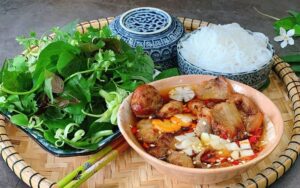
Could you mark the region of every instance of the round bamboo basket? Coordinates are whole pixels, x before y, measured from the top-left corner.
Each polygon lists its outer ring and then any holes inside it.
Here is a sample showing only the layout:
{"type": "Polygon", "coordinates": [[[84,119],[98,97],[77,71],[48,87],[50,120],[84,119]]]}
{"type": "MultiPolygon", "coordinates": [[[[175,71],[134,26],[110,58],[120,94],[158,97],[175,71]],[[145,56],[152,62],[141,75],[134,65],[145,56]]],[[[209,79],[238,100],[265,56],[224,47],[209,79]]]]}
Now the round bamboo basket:
{"type": "MultiPolygon", "coordinates": [[[[131,149],[129,149],[87,181],[82,187],[87,187],[91,188],[96,187],[204,187],[208,188],[215,187],[243,187],[252,188],[256,187],[260,188],[269,186],[284,174],[292,165],[297,159],[300,149],[300,80],[291,69],[288,64],[282,61],[276,54],[273,58],[273,70],[270,76],[270,85],[262,92],[272,100],[281,111],[284,121],[285,128],[283,136],[280,143],[274,151],[264,160],[244,173],[237,176],[227,181],[211,185],[202,185],[184,184],[160,174],[152,167],[146,163],[131,149]]],[[[11,170],[23,181],[30,186],[36,188],[46,188],[57,187],[56,182],[87,160],[90,156],[62,158],[56,157],[44,150],[23,132],[19,129],[9,123],[4,117],[0,115],[0,151],[1,155],[11,170]]],[[[85,32],[88,27],[100,28],[112,21],[113,17],[96,20],[80,23],[78,27],[79,32],[85,32]]],[[[209,23],[204,21],[193,19],[179,17],[188,32],[203,26],[207,26],[209,23]]]]}

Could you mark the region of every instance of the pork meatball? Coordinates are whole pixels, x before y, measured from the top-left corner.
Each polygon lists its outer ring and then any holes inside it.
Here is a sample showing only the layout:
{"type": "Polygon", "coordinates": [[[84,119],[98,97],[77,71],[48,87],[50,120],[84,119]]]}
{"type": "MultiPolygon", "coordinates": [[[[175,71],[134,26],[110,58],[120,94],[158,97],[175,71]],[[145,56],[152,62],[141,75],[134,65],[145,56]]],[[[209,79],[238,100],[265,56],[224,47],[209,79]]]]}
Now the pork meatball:
{"type": "Polygon", "coordinates": [[[138,131],[137,134],[137,138],[147,143],[153,143],[157,141],[159,137],[159,133],[155,130],[152,127],[152,125],[151,120],[147,119],[141,119],[137,124],[138,131]]]}
{"type": "Polygon", "coordinates": [[[137,87],[135,91],[133,93],[131,100],[131,108],[136,117],[145,118],[150,116],[154,114],[162,107],[163,103],[163,99],[160,95],[158,91],[153,86],[149,85],[142,85],[138,87],[137,87]]]}
{"type": "Polygon", "coordinates": [[[183,109],[183,103],[179,101],[171,101],[167,103],[159,110],[160,111],[156,114],[160,117],[163,118],[169,118],[177,114],[178,114],[182,113],[183,109]]]}
{"type": "Polygon", "coordinates": [[[173,151],[168,155],[167,160],[168,162],[179,166],[194,168],[193,161],[192,163],[192,158],[190,157],[184,153],[182,153],[177,151],[173,151]]]}

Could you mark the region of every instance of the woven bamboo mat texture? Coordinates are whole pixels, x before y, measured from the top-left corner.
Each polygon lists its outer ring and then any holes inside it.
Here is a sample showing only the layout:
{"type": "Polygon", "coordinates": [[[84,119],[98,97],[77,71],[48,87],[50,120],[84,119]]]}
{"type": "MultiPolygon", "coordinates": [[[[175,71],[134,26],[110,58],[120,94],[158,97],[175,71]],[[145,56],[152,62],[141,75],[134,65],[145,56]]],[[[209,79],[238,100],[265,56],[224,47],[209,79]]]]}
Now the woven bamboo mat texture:
{"type": "MultiPolygon", "coordinates": [[[[183,184],[158,173],[155,169],[145,162],[136,152],[130,149],[92,177],[88,182],[81,186],[85,188],[94,188],[99,187],[103,188],[116,187],[128,188],[145,187],[172,187],[176,188],[191,187],[201,187],[201,185],[183,184]]],[[[53,181],[57,181],[75,168],[79,166],[87,160],[90,156],[80,157],[64,158],[56,157],[45,151],[24,133],[14,126],[10,125],[7,128],[7,132],[16,150],[26,161],[30,166],[44,176],[53,181]]],[[[269,86],[263,93],[269,97],[276,105],[280,110],[284,119],[285,129],[282,139],[279,145],[269,157],[257,165],[246,172],[228,181],[213,185],[207,185],[202,187],[224,187],[233,185],[249,178],[253,178],[257,173],[271,165],[274,160],[276,160],[281,153],[287,146],[292,133],[293,119],[293,113],[291,109],[291,105],[283,84],[277,76],[273,72],[270,77],[271,84],[269,86]]]]}
{"type": "MultiPolygon", "coordinates": [[[[221,183],[210,185],[202,185],[184,184],[159,173],[142,159],[138,155],[135,151],[129,149],[83,184],[82,188],[94,188],[99,187],[103,188],[116,187],[128,188],[145,187],[169,188],[199,187],[203,188],[226,187],[265,187],[273,183],[288,170],[297,158],[300,148],[300,98],[299,96],[300,82],[288,65],[275,55],[273,66],[274,71],[270,75],[270,85],[262,92],[274,102],[281,112],[284,122],[284,134],[278,147],[265,159],[244,173],[229,180],[221,183]]],[[[3,158],[11,169],[26,183],[32,187],[40,187],[44,188],[55,187],[55,182],[59,180],[87,160],[91,156],[74,157],[64,158],[56,157],[44,150],[23,132],[8,122],[0,119],[0,152],[3,158]]],[[[210,24],[199,20],[180,18],[188,32],[202,26],[210,24]]],[[[111,21],[113,18],[103,19],[81,23],[78,29],[84,31],[88,26],[101,27],[111,21]]]]}

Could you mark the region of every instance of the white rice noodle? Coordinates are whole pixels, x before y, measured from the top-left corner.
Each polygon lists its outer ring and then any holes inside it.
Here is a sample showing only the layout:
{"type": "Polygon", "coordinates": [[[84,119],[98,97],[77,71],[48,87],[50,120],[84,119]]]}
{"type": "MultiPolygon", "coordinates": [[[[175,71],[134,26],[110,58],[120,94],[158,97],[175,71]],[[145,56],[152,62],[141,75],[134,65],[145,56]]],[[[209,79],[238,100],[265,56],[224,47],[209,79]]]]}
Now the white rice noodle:
{"type": "Polygon", "coordinates": [[[266,64],[271,60],[273,51],[267,49],[268,39],[264,34],[254,31],[252,35],[238,24],[233,22],[232,24],[222,25],[210,25],[199,30],[182,43],[183,48],[180,50],[183,57],[191,63],[206,70],[225,73],[235,73],[251,71],[261,67],[266,64]]]}

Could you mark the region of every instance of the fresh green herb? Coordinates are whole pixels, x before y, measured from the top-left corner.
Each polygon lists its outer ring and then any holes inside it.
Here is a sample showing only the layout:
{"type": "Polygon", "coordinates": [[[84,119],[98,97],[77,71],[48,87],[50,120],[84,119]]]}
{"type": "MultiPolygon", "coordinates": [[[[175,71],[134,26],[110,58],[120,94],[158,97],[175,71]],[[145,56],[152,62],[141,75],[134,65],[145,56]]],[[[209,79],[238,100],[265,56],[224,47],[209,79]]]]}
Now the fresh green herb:
{"type": "Polygon", "coordinates": [[[281,56],[281,57],[285,62],[289,62],[291,64],[295,63],[299,63],[300,61],[300,54],[288,54],[290,55],[281,56]]]}
{"type": "Polygon", "coordinates": [[[295,31],[294,37],[299,37],[300,35],[300,12],[295,11],[291,10],[288,11],[289,15],[289,16],[282,18],[274,22],[274,27],[278,34],[279,32],[280,27],[284,28],[286,30],[294,29],[295,31]]]}
{"type": "Polygon", "coordinates": [[[18,125],[23,126],[27,126],[29,123],[28,117],[26,115],[19,113],[21,114],[18,114],[11,116],[11,122],[18,125]]]}
{"type": "MultiPolygon", "coordinates": [[[[144,53],[143,49],[139,47],[133,49],[120,39],[112,35],[108,27],[102,29],[88,28],[87,32],[82,34],[76,30],[76,20],[61,28],[55,28],[51,30],[54,34],[49,37],[45,35],[38,39],[35,33],[30,33],[29,37],[18,37],[17,41],[25,48],[25,54],[5,61],[0,73],[0,111],[9,115],[11,120],[14,124],[39,131],[49,143],[61,148],[70,147],[76,149],[96,149],[100,141],[106,136],[112,134],[117,121],[117,111],[124,98],[139,85],[153,81],[154,65],[150,57],[144,53]]],[[[156,79],[177,75],[178,70],[172,69],[160,74],[156,79]]]]}
{"type": "MultiPolygon", "coordinates": [[[[255,8],[254,8],[258,13],[262,15],[270,18],[275,20],[275,21],[273,25],[276,33],[281,35],[274,38],[275,41],[283,41],[280,46],[283,48],[287,46],[287,44],[293,45],[295,43],[294,38],[296,39],[296,38],[300,37],[300,12],[292,10],[287,11],[289,14],[289,16],[280,19],[270,15],[261,12],[255,8]]],[[[294,54],[290,54],[282,56],[281,57],[283,60],[291,65],[291,69],[299,76],[300,74],[300,65],[299,67],[300,59],[300,52],[295,52],[294,54]]]]}

